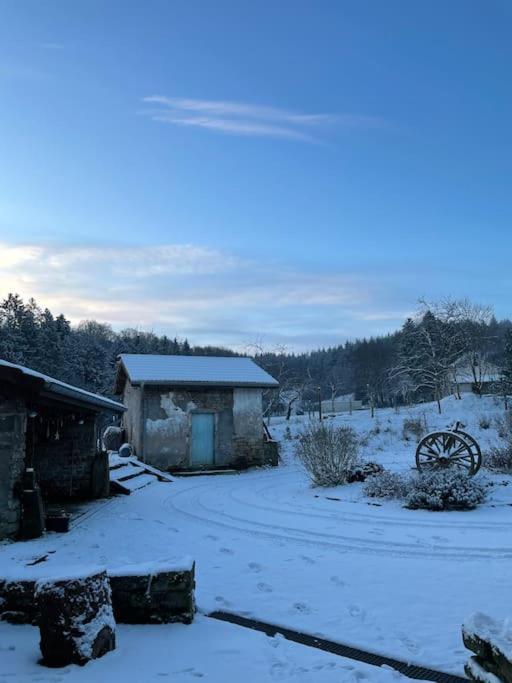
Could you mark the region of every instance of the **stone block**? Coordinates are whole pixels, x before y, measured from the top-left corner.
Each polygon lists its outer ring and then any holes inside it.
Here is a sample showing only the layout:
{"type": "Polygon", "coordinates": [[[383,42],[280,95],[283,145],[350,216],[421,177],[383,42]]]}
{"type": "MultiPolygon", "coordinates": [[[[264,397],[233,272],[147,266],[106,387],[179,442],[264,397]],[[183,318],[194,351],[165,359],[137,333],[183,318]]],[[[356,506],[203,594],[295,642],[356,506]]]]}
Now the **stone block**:
{"type": "MultiPolygon", "coordinates": [[[[474,670],[474,675],[482,676],[482,671],[486,672],[504,683],[512,683],[512,629],[506,621],[499,621],[481,613],[476,613],[465,622],[462,629],[463,644],[477,656],[470,659],[466,668],[468,675],[470,670],[474,670]]],[[[480,680],[478,677],[473,680],[480,680]]]]}
{"type": "Polygon", "coordinates": [[[174,622],[191,623],[193,619],[195,608],[194,596],[195,580],[195,564],[191,558],[185,558],[177,562],[160,562],[137,565],[127,565],[108,572],[112,590],[112,599],[115,618],[117,622],[134,624],[157,623],[170,623],[174,622]]]}
{"type": "Polygon", "coordinates": [[[36,581],[30,578],[22,579],[18,579],[0,578],[0,619],[14,623],[21,623],[36,624],[38,620],[38,611],[36,602],[34,597],[36,581]]]}
{"type": "Polygon", "coordinates": [[[502,680],[490,670],[485,667],[489,665],[479,658],[475,656],[470,658],[464,667],[464,670],[469,679],[478,683],[502,683],[502,680]]]}
{"type": "Polygon", "coordinates": [[[89,573],[70,573],[66,576],[37,581],[35,593],[39,611],[40,646],[43,659],[42,663],[48,666],[61,667],[72,663],[83,665],[89,661],[103,656],[115,648],[115,622],[112,607],[110,586],[106,571],[96,570],[89,573]]]}

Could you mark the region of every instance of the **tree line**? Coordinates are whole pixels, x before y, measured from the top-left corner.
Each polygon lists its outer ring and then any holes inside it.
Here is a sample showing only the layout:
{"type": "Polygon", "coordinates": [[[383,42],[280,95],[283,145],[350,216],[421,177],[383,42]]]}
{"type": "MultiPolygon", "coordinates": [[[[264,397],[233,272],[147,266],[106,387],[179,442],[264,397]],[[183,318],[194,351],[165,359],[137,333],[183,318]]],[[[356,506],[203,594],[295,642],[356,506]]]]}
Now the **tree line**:
{"type": "Polygon", "coordinates": [[[116,361],[119,353],[139,353],[201,355],[250,355],[280,382],[280,389],[265,396],[266,412],[281,411],[289,415],[294,407],[310,404],[320,399],[334,399],[349,394],[374,408],[430,400],[438,401],[451,390],[456,393],[460,377],[470,375],[475,393],[480,393],[490,376],[494,378],[496,389],[506,397],[512,392],[512,321],[496,319],[490,307],[477,305],[465,300],[447,300],[435,303],[420,302],[416,315],[405,321],[401,329],[392,334],[350,341],[335,346],[297,354],[280,347],[268,349],[256,343],[246,349],[246,354],[236,354],[232,350],[215,346],[193,346],[186,340],[131,328],[117,331],[107,324],[88,319],[73,327],[63,314],[54,315],[48,308],[42,309],[32,298],[26,302],[18,294],[9,294],[0,305],[0,358],[29,367],[74,385],[105,395],[112,395],[116,361]]]}
{"type": "Polygon", "coordinates": [[[130,328],[115,332],[110,325],[92,320],[86,320],[73,327],[63,314],[54,316],[48,308],[43,309],[32,299],[25,303],[19,295],[10,293],[0,305],[0,358],[10,362],[26,366],[60,380],[96,393],[111,396],[113,391],[115,370],[118,355],[122,353],[138,353],[192,355],[235,355],[232,351],[214,346],[200,347],[191,347],[187,339],[179,339],[130,328]]]}

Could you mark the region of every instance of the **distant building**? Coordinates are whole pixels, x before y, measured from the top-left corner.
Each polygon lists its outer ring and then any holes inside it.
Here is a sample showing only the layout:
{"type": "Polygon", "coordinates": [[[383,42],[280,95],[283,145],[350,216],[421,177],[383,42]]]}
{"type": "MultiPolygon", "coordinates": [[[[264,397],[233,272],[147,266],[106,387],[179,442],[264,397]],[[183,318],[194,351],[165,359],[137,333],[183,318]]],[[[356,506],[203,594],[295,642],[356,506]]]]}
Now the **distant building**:
{"type": "Polygon", "coordinates": [[[456,393],[457,387],[460,393],[483,393],[481,394],[493,393],[496,391],[496,387],[500,379],[500,369],[490,363],[484,365],[475,367],[475,374],[470,366],[461,366],[454,369],[454,376],[452,380],[451,387],[452,393],[456,393]]]}
{"type": "Polygon", "coordinates": [[[125,407],[119,403],[62,382],[25,367],[0,360],[0,538],[18,534],[22,521],[26,524],[33,501],[28,495],[36,490],[38,501],[41,493],[43,503],[70,498],[93,498],[109,496],[109,475],[107,455],[98,451],[97,444],[98,415],[103,412],[121,414],[125,407]]]}
{"type": "Polygon", "coordinates": [[[123,420],[127,438],[141,459],[163,470],[202,469],[225,467],[241,467],[264,464],[270,456],[264,442],[262,396],[263,388],[278,388],[278,382],[249,358],[201,356],[121,354],[118,362],[115,392],[122,397],[127,410],[123,420]]]}
{"type": "Polygon", "coordinates": [[[349,412],[353,410],[359,410],[363,408],[363,404],[361,400],[355,400],[353,394],[348,394],[346,395],[340,396],[333,399],[328,399],[322,400],[322,413],[326,414],[331,413],[338,413],[349,412]]]}

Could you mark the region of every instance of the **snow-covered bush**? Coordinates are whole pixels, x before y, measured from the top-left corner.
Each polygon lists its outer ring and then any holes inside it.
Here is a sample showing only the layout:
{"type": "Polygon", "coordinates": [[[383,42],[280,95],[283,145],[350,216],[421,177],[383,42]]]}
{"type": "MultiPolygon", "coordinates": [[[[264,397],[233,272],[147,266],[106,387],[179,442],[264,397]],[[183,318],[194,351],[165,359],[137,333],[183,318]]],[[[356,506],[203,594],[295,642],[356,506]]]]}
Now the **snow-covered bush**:
{"type": "Polygon", "coordinates": [[[413,509],[421,508],[431,510],[468,510],[476,507],[486,499],[486,487],[477,480],[456,469],[445,469],[427,473],[422,473],[416,478],[411,480],[410,490],[406,498],[406,507],[413,509]]]}
{"type": "Polygon", "coordinates": [[[295,448],[295,453],[308,473],[314,486],[334,486],[346,483],[349,475],[359,464],[359,444],[355,431],[349,427],[335,427],[331,424],[323,423],[319,424],[311,423],[299,436],[295,448]]]}
{"type": "Polygon", "coordinates": [[[421,439],[425,432],[424,424],[419,416],[418,418],[405,418],[403,422],[402,431],[403,440],[408,442],[411,436],[417,441],[421,439]]]}
{"type": "Polygon", "coordinates": [[[406,496],[410,487],[410,478],[405,475],[388,471],[383,469],[383,471],[368,478],[365,483],[363,491],[368,497],[379,498],[400,499],[406,496]]]}
{"type": "Polygon", "coordinates": [[[496,446],[490,449],[490,451],[484,456],[483,463],[484,467],[492,471],[511,474],[512,472],[512,437],[509,438],[506,444],[502,446],[496,446]]]}
{"type": "Polygon", "coordinates": [[[355,467],[349,474],[347,478],[347,483],[362,482],[366,481],[370,477],[381,473],[385,470],[380,464],[373,462],[369,461],[367,462],[362,462],[355,467]]]}

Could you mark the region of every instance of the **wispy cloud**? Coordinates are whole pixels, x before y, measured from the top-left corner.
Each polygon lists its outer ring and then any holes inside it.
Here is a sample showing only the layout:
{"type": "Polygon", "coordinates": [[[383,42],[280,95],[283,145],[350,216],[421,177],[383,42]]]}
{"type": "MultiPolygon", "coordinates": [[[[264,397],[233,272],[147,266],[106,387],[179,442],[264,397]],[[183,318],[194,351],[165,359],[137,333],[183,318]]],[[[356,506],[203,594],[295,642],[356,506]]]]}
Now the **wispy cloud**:
{"type": "Polygon", "coordinates": [[[240,102],[169,97],[158,95],[143,98],[144,103],[157,106],[143,113],[155,121],[181,126],[195,127],[219,131],[225,133],[235,135],[281,138],[314,143],[317,139],[318,132],[330,126],[357,127],[365,127],[381,125],[381,121],[375,117],[348,114],[338,115],[322,113],[305,114],[269,106],[256,105],[240,102]]]}
{"type": "Polygon", "coordinates": [[[226,252],[198,245],[117,246],[49,244],[37,243],[20,245],[0,242],[0,299],[14,290],[26,298],[32,296],[55,312],[62,312],[74,322],[89,318],[110,322],[117,328],[134,326],[189,337],[192,343],[226,344],[236,347],[264,335],[270,343],[280,342],[299,349],[340,342],[349,337],[395,329],[403,320],[399,308],[388,314],[389,306],[381,287],[366,274],[350,272],[310,272],[278,262],[268,264],[244,259],[226,252]]]}

